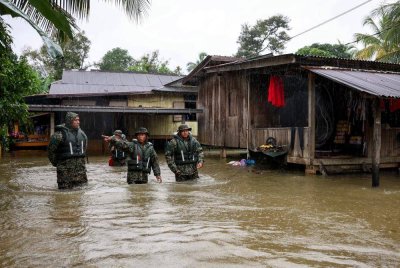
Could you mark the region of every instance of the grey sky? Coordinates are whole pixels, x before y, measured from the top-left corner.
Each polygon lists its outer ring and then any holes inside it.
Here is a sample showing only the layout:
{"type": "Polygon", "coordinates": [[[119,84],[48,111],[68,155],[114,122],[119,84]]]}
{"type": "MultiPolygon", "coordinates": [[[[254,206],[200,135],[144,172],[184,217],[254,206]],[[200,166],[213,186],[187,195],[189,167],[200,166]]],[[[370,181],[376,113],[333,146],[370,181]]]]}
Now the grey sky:
{"type": "MultiPolygon", "coordinates": [[[[126,48],[135,59],[145,54],[159,49],[161,58],[169,61],[172,69],[179,65],[186,71],[186,63],[198,59],[198,54],[203,51],[211,55],[220,55],[229,56],[236,53],[238,46],[236,42],[241,30],[241,25],[245,23],[252,25],[259,19],[265,19],[276,14],[281,14],[291,18],[289,35],[293,36],[323,21],[333,17],[365,1],[365,0],[282,0],[275,1],[267,0],[171,0],[167,1],[153,0],[147,17],[139,24],[129,21],[123,12],[115,7],[102,1],[92,1],[91,12],[88,21],[78,21],[80,28],[85,31],[92,44],[89,57],[89,62],[99,61],[106,52],[116,47],[126,48]]],[[[383,0],[373,0],[363,6],[337,19],[307,33],[293,39],[287,44],[285,53],[291,53],[302,47],[316,42],[321,43],[336,43],[339,39],[343,44],[354,40],[353,33],[360,32],[370,33],[372,31],[362,25],[363,19],[375,8],[382,4],[383,0]]],[[[18,54],[25,47],[39,48],[42,43],[40,37],[21,19],[5,20],[11,24],[14,38],[14,49],[18,54]]]]}

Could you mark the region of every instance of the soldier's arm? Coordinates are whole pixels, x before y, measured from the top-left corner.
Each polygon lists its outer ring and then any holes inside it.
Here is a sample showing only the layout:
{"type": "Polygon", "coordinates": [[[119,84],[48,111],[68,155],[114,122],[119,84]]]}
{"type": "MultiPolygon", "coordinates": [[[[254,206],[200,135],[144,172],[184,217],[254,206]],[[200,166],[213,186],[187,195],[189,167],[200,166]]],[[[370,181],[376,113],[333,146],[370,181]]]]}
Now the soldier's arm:
{"type": "Polygon", "coordinates": [[[86,134],[82,131],[83,137],[84,135],[85,143],[85,148],[87,152],[88,146],[88,139],[86,134]]]}
{"type": "Polygon", "coordinates": [[[110,141],[110,146],[114,146],[117,150],[122,150],[120,151],[128,152],[128,153],[133,151],[133,143],[126,140],[119,139],[118,141],[115,137],[116,136],[112,136],[111,140],[110,141]]]}
{"type": "Polygon", "coordinates": [[[196,152],[198,156],[198,163],[203,163],[204,161],[204,155],[203,150],[199,142],[196,139],[196,152]]]}
{"type": "Polygon", "coordinates": [[[198,157],[197,165],[196,166],[198,169],[203,167],[204,159],[204,155],[203,150],[199,142],[196,139],[195,143],[196,141],[196,153],[198,157]]]}
{"type": "Polygon", "coordinates": [[[176,148],[176,142],[173,141],[175,140],[171,140],[168,144],[167,149],[165,153],[166,163],[167,161],[168,166],[173,173],[177,173],[178,171],[178,169],[174,161],[174,152],[176,148]]]}
{"type": "Polygon", "coordinates": [[[151,167],[153,170],[154,175],[156,176],[160,176],[161,174],[161,172],[159,164],[158,157],[153,147],[151,155],[151,167]]]}
{"type": "Polygon", "coordinates": [[[53,166],[57,166],[57,157],[56,152],[60,143],[62,142],[63,137],[61,132],[57,131],[51,136],[47,150],[48,150],[48,158],[51,163],[53,166]]]}

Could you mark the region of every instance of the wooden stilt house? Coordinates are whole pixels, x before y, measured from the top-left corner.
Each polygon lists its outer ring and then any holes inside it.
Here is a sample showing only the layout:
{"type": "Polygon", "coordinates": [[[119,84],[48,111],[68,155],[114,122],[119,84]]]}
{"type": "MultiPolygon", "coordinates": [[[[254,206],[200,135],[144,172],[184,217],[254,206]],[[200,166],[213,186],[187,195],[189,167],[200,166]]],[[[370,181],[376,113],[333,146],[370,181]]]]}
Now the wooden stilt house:
{"type": "Polygon", "coordinates": [[[400,160],[400,108],[399,104],[400,90],[400,65],[376,62],[334,58],[314,57],[288,54],[277,56],[268,55],[246,60],[239,60],[214,66],[202,65],[183,79],[183,84],[198,86],[198,107],[204,111],[198,117],[199,130],[198,137],[202,144],[222,147],[243,148],[255,152],[271,138],[276,141],[276,145],[286,151],[286,162],[303,165],[307,173],[328,172],[345,172],[356,169],[370,170],[379,167],[398,167],[400,160]]]}

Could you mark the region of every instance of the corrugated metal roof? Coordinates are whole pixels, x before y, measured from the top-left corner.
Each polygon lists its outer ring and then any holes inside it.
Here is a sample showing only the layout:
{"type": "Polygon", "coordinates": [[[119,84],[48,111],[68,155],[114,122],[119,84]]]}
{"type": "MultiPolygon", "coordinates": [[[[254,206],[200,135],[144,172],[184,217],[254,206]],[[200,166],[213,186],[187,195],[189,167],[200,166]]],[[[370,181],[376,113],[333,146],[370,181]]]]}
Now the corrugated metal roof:
{"type": "Polygon", "coordinates": [[[197,113],[203,113],[203,109],[196,109],[184,108],[180,109],[176,108],[148,108],[140,107],[142,108],[126,107],[122,107],[100,106],[84,106],[50,105],[42,105],[28,104],[28,110],[32,112],[39,112],[37,111],[46,112],[64,111],[85,112],[96,112],[119,113],[144,114],[174,114],[179,115],[197,113]]]}
{"type": "Polygon", "coordinates": [[[197,94],[199,89],[197,88],[199,87],[176,87],[165,86],[158,88],[151,91],[159,92],[163,92],[180,93],[195,93],[197,94]]]}
{"type": "Polygon", "coordinates": [[[362,71],[343,69],[310,68],[308,67],[304,67],[312,72],[322,76],[339,83],[369,94],[381,97],[393,97],[400,98],[400,73],[389,73],[374,71],[362,71]]]}
{"type": "Polygon", "coordinates": [[[65,70],[63,74],[62,80],[56,82],[51,85],[49,95],[75,95],[98,94],[102,94],[125,93],[129,94],[136,93],[142,93],[151,92],[151,90],[159,88],[166,84],[182,78],[181,76],[163,75],[154,74],[132,73],[126,72],[122,73],[114,72],[84,71],[75,71],[65,70]]]}
{"type": "MultiPolygon", "coordinates": [[[[238,61],[212,66],[201,66],[206,72],[199,72],[202,70],[197,70],[200,74],[220,72],[239,71],[250,69],[254,69],[267,68],[280,65],[290,66],[294,67],[298,65],[305,66],[314,66],[318,67],[325,66],[329,66],[339,68],[347,68],[369,70],[376,70],[385,71],[400,72],[400,64],[361,60],[314,56],[303,56],[295,54],[285,54],[281,55],[273,56],[268,55],[264,55],[242,61],[238,61]]],[[[189,80],[185,77],[183,84],[184,84],[189,80]]]]}

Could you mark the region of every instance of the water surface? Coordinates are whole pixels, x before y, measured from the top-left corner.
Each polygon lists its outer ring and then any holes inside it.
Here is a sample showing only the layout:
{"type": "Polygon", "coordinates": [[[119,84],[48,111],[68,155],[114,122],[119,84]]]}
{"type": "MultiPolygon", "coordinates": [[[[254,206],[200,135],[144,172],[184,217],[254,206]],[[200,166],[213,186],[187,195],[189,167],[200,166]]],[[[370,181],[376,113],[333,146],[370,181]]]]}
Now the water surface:
{"type": "Polygon", "coordinates": [[[283,172],[279,170],[260,170],[256,168],[234,167],[226,164],[227,160],[209,157],[196,182],[176,183],[164,160],[160,154],[163,183],[159,185],[152,174],[147,185],[127,185],[126,180],[126,167],[107,167],[107,157],[91,157],[87,166],[89,185],[74,190],[62,191],[57,190],[56,169],[49,164],[45,152],[37,151],[32,152],[20,151],[11,155],[7,154],[0,159],[0,267],[58,267],[62,266],[107,267],[352,267],[400,267],[400,177],[394,173],[381,174],[381,188],[371,189],[371,177],[367,174],[328,177],[318,176],[305,176],[300,172],[283,172]]]}

